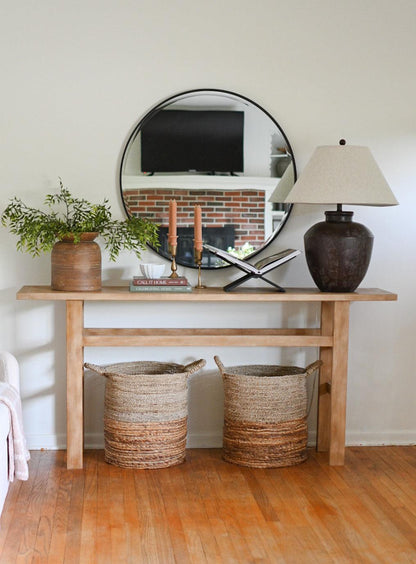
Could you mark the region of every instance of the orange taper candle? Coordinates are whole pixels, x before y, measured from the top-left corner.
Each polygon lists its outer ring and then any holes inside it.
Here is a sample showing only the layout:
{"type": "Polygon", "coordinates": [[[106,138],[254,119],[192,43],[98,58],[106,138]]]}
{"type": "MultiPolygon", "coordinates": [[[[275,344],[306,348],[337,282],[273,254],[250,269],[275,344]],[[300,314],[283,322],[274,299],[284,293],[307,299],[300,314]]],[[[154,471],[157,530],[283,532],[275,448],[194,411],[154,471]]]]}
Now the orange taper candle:
{"type": "Polygon", "coordinates": [[[203,247],[202,230],[202,217],[201,206],[196,205],[194,209],[194,246],[196,251],[202,251],[203,247]]]}
{"type": "Polygon", "coordinates": [[[177,242],[177,204],[176,200],[169,200],[169,227],[168,240],[168,244],[172,246],[176,246],[177,242]]]}

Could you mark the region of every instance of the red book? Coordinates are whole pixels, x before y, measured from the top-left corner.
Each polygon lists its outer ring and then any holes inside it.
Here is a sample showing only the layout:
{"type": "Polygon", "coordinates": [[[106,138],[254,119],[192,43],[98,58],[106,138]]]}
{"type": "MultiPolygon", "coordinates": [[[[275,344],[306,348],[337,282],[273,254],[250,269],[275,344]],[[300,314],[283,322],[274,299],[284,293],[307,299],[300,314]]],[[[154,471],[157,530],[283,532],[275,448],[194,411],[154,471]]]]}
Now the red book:
{"type": "Polygon", "coordinates": [[[186,277],[182,277],[172,278],[168,277],[154,278],[149,278],[138,276],[134,276],[132,282],[133,285],[138,286],[188,286],[188,281],[186,277]]]}

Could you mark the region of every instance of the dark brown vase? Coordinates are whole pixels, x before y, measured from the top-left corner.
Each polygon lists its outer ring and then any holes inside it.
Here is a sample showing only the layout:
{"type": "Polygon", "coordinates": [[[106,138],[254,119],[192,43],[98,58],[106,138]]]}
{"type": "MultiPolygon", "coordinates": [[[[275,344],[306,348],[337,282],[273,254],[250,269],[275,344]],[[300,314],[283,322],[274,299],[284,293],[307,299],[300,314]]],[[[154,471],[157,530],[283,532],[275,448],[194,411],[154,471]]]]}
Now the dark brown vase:
{"type": "Polygon", "coordinates": [[[370,230],[363,225],[352,221],[353,212],[341,211],[326,211],[326,222],[320,222],[310,228],[305,234],[304,238],[306,259],[311,275],[319,289],[323,292],[353,292],[359,286],[367,271],[370,261],[373,244],[373,236],[370,230]]]}
{"type": "Polygon", "coordinates": [[[80,242],[74,244],[73,237],[66,238],[56,243],[52,249],[51,260],[51,288],[54,290],[65,291],[95,291],[101,289],[101,250],[98,244],[94,240],[98,235],[98,233],[82,233],[80,242]]]}

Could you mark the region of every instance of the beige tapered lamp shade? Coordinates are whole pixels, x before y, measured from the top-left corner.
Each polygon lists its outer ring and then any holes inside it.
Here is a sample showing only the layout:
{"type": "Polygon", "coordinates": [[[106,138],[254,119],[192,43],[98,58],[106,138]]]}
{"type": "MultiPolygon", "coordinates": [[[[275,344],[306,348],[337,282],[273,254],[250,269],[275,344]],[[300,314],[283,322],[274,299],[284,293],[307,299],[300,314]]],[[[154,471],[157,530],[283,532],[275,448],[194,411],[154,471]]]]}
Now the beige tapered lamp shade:
{"type": "Polygon", "coordinates": [[[324,146],[316,148],[310,160],[292,189],[284,200],[285,203],[334,204],[385,206],[397,205],[398,203],[369,149],[361,146],[338,145],[340,146],[324,146]]]}
{"type": "Polygon", "coordinates": [[[285,199],[283,203],[326,204],[337,204],[337,211],[325,211],[326,220],[311,227],[304,236],[305,255],[311,275],[319,289],[324,292],[352,292],[359,286],[367,271],[370,261],[373,243],[373,234],[364,225],[352,221],[353,211],[342,211],[342,204],[381,206],[398,205],[397,201],[381,171],[368,148],[359,146],[346,146],[342,140],[339,146],[323,146],[316,149],[301,175],[285,199]]]}

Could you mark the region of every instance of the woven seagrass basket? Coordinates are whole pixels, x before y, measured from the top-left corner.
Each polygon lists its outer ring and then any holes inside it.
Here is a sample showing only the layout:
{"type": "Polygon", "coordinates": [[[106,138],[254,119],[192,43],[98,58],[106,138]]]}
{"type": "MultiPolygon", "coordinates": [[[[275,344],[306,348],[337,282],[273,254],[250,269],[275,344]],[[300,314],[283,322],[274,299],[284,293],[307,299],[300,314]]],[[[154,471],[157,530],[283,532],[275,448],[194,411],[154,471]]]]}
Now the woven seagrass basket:
{"type": "Polygon", "coordinates": [[[308,405],[306,379],[322,364],[319,360],[304,368],[289,366],[265,365],[254,365],[225,367],[216,355],[215,360],[222,374],[224,386],[224,414],[223,457],[226,461],[244,466],[266,468],[296,465],[307,459],[307,416],[308,405]]]}
{"type": "Polygon", "coordinates": [[[162,468],[180,464],[185,460],[188,410],[187,405],[188,377],[200,369],[205,365],[205,360],[200,359],[185,366],[177,364],[148,361],[130,362],[101,366],[86,363],[85,367],[106,377],[104,415],[105,462],[127,468],[162,468]]]}

